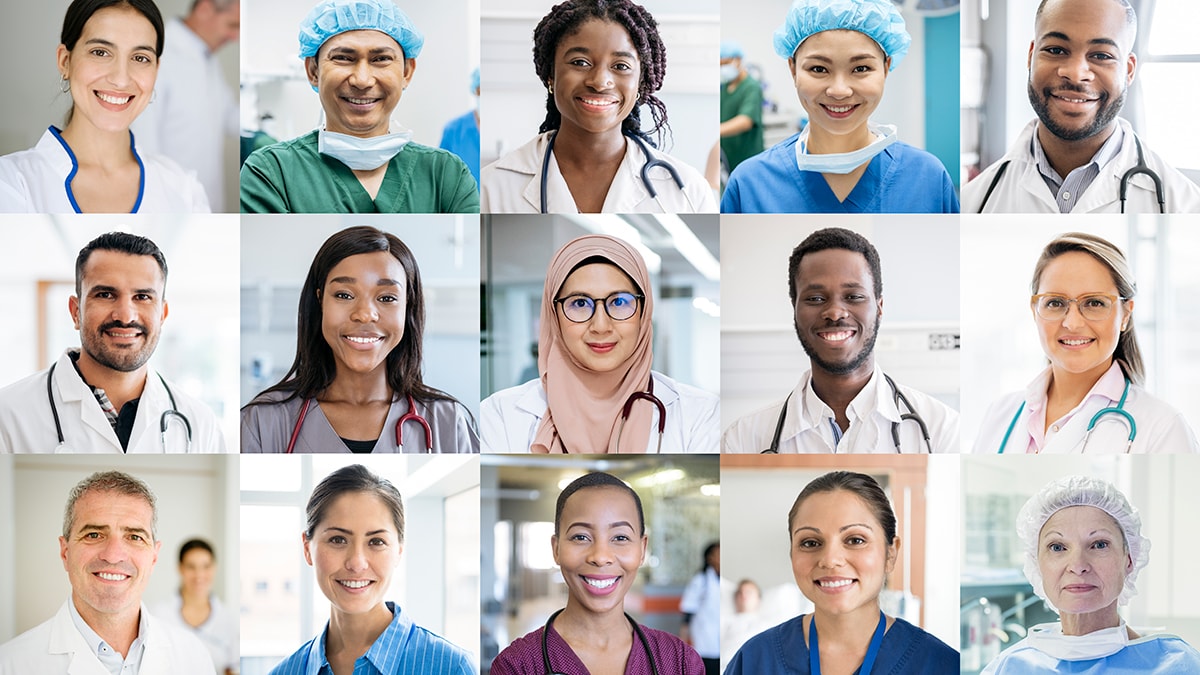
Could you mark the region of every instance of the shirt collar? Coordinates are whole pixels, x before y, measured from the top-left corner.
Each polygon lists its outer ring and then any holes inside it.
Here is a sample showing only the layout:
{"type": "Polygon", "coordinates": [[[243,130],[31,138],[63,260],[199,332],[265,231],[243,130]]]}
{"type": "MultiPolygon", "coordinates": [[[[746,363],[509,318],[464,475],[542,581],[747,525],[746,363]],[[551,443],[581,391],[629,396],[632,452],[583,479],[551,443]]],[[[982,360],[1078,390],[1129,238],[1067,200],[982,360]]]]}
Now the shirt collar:
{"type": "MultiPolygon", "coordinates": [[[[115,660],[120,661],[121,656],[103,640],[82,617],[75,606],[74,598],[70,598],[67,603],[70,616],[73,624],[92,652],[103,664],[115,660]]],[[[149,633],[148,626],[148,612],[143,604],[139,613],[138,633],[125,656],[124,660],[140,665],[140,653],[144,646],[145,640],[149,633]]]]}
{"type": "MultiPolygon", "coordinates": [[[[856,419],[867,419],[874,413],[878,413],[890,422],[901,422],[900,414],[890,394],[890,389],[880,368],[877,364],[868,382],[847,407],[847,415],[852,425],[856,419]]],[[[807,427],[815,427],[834,416],[832,409],[819,398],[811,384],[811,369],[801,383],[803,404],[801,417],[807,427]]]]}
{"type": "MultiPolygon", "coordinates": [[[[365,654],[356,661],[354,673],[360,673],[358,664],[365,660],[378,674],[400,672],[400,665],[405,653],[405,644],[412,629],[412,622],[399,606],[387,601],[386,606],[392,613],[392,619],[388,626],[379,636],[365,654]]],[[[325,647],[329,626],[328,621],[326,627],[312,645],[308,666],[307,675],[321,675],[333,672],[328,663],[325,647]]]]}
{"type": "MultiPolygon", "coordinates": [[[[1117,155],[1122,145],[1124,132],[1119,123],[1113,132],[1091,159],[1083,168],[1089,165],[1095,165],[1098,171],[1117,155]]],[[[1031,151],[1039,172],[1045,177],[1053,181],[1057,186],[1061,186],[1065,179],[1051,165],[1040,142],[1037,131],[1038,127],[1036,125],[1031,140],[1031,151]]]]}
{"type": "Polygon", "coordinates": [[[1028,432],[1033,443],[1039,451],[1046,445],[1045,426],[1050,423],[1058,423],[1059,428],[1064,425],[1095,396],[1110,401],[1120,401],[1125,391],[1126,378],[1118,362],[1114,360],[1111,365],[1076,406],[1058,420],[1046,420],[1045,411],[1048,387],[1052,371],[1049,366],[1027,386],[1025,394],[1025,403],[1030,413],[1027,418],[1028,432]]]}

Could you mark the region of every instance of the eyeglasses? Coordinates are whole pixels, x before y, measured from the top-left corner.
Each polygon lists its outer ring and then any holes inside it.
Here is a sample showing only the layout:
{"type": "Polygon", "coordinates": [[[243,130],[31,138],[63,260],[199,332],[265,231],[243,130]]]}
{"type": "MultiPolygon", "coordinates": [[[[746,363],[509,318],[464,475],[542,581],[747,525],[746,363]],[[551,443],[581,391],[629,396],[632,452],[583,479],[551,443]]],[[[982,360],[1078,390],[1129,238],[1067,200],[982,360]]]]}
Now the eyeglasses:
{"type": "Polygon", "coordinates": [[[1069,298],[1060,294],[1040,294],[1032,296],[1031,304],[1039,317],[1046,320],[1062,320],[1067,316],[1070,304],[1075,303],[1079,312],[1085,319],[1093,321],[1107,320],[1112,317],[1117,302],[1128,300],[1125,298],[1109,294],[1094,293],[1082,295],[1076,298],[1069,298]]]}
{"type": "Polygon", "coordinates": [[[560,298],[554,301],[562,306],[564,316],[573,323],[583,323],[589,321],[594,315],[597,303],[602,304],[608,316],[612,319],[618,321],[628,320],[636,314],[639,301],[643,300],[644,296],[626,292],[616,292],[604,298],[594,298],[581,294],[575,294],[560,298]]]}

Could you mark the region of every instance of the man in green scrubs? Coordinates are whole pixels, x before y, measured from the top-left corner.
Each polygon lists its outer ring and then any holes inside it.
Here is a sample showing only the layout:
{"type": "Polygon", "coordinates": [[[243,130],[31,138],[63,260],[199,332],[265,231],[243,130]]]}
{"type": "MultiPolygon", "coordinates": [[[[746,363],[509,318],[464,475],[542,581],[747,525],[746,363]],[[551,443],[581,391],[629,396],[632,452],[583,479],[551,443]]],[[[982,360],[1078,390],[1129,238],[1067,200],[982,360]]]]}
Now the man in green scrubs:
{"type": "Polygon", "coordinates": [[[247,158],[240,175],[241,211],[248,213],[478,213],[480,204],[476,184],[465,162],[449,152],[411,142],[411,132],[390,128],[391,116],[414,73],[424,38],[405,14],[389,0],[322,0],[301,24],[300,51],[311,86],[318,92],[325,115],[325,128],[256,151],[247,158]]]}
{"type": "Polygon", "coordinates": [[[761,84],[747,72],[743,64],[744,53],[739,44],[732,42],[722,42],[720,56],[722,87],[720,97],[721,124],[720,129],[720,144],[730,172],[743,161],[763,151],[764,147],[762,119],[763,97],[761,84]]]}

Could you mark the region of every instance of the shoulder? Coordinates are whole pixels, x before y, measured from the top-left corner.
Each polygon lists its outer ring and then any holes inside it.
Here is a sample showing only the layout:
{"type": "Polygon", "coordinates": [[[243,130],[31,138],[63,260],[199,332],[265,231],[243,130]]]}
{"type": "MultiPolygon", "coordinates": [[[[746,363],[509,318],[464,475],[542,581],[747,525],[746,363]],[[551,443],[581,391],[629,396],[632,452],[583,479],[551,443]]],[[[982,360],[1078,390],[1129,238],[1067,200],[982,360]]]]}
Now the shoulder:
{"type": "Polygon", "coordinates": [[[492,671],[523,673],[533,668],[540,669],[543,665],[541,646],[544,627],[540,627],[535,630],[515,640],[502,650],[492,663],[492,671]]]}
{"type": "Polygon", "coordinates": [[[272,144],[254,151],[246,160],[247,165],[258,165],[273,163],[277,163],[282,159],[304,155],[317,157],[317,136],[318,132],[315,130],[296,138],[272,144]]]}
{"type": "Polygon", "coordinates": [[[518,401],[531,399],[539,400],[544,407],[546,400],[545,392],[540,379],[534,379],[519,385],[503,389],[487,397],[482,403],[483,407],[504,411],[516,407],[518,401]]]}
{"type": "Polygon", "coordinates": [[[469,654],[465,650],[439,635],[423,627],[413,624],[405,650],[409,656],[422,663],[422,672],[431,673],[449,673],[470,672],[473,668],[469,654]]]}
{"type": "MultiPolygon", "coordinates": [[[[686,406],[715,406],[719,404],[719,396],[697,387],[680,382],[658,371],[651,371],[654,382],[658,386],[674,392],[678,397],[681,403],[686,406]]],[[[536,381],[540,388],[540,379],[536,381]]]]}
{"type": "Polygon", "coordinates": [[[949,670],[956,672],[960,665],[960,654],[931,634],[897,617],[884,639],[890,638],[890,642],[904,651],[897,664],[898,672],[943,673],[949,670]]]}
{"type": "MultiPolygon", "coordinates": [[[[29,397],[40,390],[44,400],[45,396],[48,373],[48,369],[43,369],[4,386],[0,388],[0,404],[7,402],[14,404],[27,402],[29,397]]],[[[8,409],[8,405],[0,405],[0,411],[8,409]]]]}
{"type": "Polygon", "coordinates": [[[897,382],[898,389],[920,413],[926,413],[957,418],[959,412],[932,395],[897,382]]]}
{"type": "Polygon", "coordinates": [[[744,161],[735,168],[730,180],[740,174],[745,175],[751,173],[760,174],[764,172],[781,173],[790,166],[800,134],[798,133],[772,146],[766,150],[744,161]]]}
{"type": "Polygon", "coordinates": [[[1008,426],[1023,408],[1026,401],[1026,390],[1018,390],[1006,394],[991,402],[985,412],[972,448],[973,453],[995,454],[999,452],[999,445],[1003,439],[1008,426]]]}
{"type": "Polygon", "coordinates": [[[921,171],[948,175],[945,168],[939,159],[931,153],[898,140],[884,151],[897,160],[905,171],[917,170],[921,171]]]}
{"type": "Polygon", "coordinates": [[[529,175],[533,175],[539,171],[544,155],[550,132],[544,132],[534,137],[518,148],[504,155],[484,168],[484,172],[490,174],[502,171],[509,171],[529,175]]]}
{"type": "Polygon", "coordinates": [[[152,377],[161,378],[160,384],[164,384],[168,391],[180,408],[186,408],[190,417],[194,417],[193,425],[197,419],[215,426],[217,423],[215,415],[209,406],[185,391],[171,379],[159,374],[157,370],[152,377]]]}
{"type": "Polygon", "coordinates": [[[307,666],[310,654],[315,640],[324,635],[324,630],[320,635],[310,640],[295,652],[282,661],[271,670],[269,675],[303,675],[308,672],[307,666]]]}
{"type": "Polygon", "coordinates": [[[673,660],[682,660],[688,657],[690,653],[694,653],[694,649],[674,634],[664,631],[644,626],[640,626],[648,641],[653,645],[655,654],[660,658],[665,654],[673,660]]]}
{"type": "Polygon", "coordinates": [[[8,641],[0,645],[0,673],[7,675],[22,675],[26,673],[38,672],[36,668],[41,662],[49,657],[48,649],[50,637],[55,619],[53,618],[36,626],[8,641]]]}
{"type": "Polygon", "coordinates": [[[781,665],[785,651],[784,642],[799,640],[788,652],[793,654],[793,658],[807,660],[807,646],[803,639],[803,614],[765,630],[748,639],[739,650],[738,654],[742,661],[742,672],[754,673],[770,664],[781,665]]]}

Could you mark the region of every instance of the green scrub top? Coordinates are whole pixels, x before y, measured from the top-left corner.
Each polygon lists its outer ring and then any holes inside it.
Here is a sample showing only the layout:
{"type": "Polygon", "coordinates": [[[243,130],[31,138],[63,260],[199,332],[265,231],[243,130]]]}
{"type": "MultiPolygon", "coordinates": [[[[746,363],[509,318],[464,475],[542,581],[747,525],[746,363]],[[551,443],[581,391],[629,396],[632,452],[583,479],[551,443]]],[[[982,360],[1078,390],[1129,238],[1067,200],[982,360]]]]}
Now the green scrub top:
{"type": "Polygon", "coordinates": [[[721,147],[725,154],[731,171],[745,160],[763,151],[764,147],[764,135],[762,119],[763,97],[761,84],[748,74],[730,93],[726,84],[721,86],[720,97],[721,123],[740,115],[746,115],[754,122],[751,129],[741,134],[720,139],[721,147]]]}
{"type": "Polygon", "coordinates": [[[317,150],[318,131],[314,131],[293,140],[272,145],[254,152],[247,159],[240,173],[240,200],[242,213],[479,213],[479,196],[475,180],[464,162],[449,152],[409,142],[390,162],[376,198],[372,200],[351,169],[338,160],[319,154],[317,150]]]}

